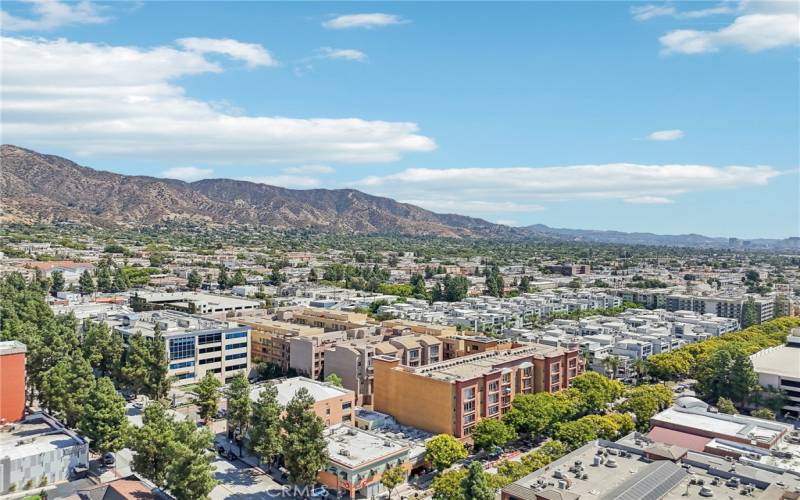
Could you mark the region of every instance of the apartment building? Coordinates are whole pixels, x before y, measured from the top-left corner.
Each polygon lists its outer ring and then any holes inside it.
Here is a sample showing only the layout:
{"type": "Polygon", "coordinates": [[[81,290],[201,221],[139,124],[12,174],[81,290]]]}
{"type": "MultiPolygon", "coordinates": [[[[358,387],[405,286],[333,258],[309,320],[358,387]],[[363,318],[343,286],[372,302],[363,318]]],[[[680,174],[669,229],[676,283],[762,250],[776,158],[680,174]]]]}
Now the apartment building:
{"type": "Polygon", "coordinates": [[[713,314],[720,317],[737,319],[740,323],[744,321],[743,314],[745,305],[752,298],[756,309],[756,323],[758,324],[769,321],[775,317],[774,302],[773,297],[727,296],[700,296],[680,294],[671,294],[666,296],[665,310],[670,311],[691,311],[701,314],[713,314]]]}
{"type": "Polygon", "coordinates": [[[374,410],[394,416],[399,423],[416,427],[433,433],[447,433],[459,438],[467,438],[476,424],[483,418],[499,418],[510,409],[513,397],[518,394],[547,391],[554,392],[568,387],[573,378],[583,372],[583,363],[578,350],[540,345],[526,345],[511,350],[491,351],[418,367],[402,366],[399,358],[392,356],[375,356],[373,360],[374,372],[374,410]]]}
{"type": "Polygon", "coordinates": [[[444,352],[444,359],[447,360],[467,355],[480,353],[488,351],[509,349],[514,346],[513,342],[507,339],[500,339],[476,335],[452,335],[442,339],[444,352]]]}
{"type": "Polygon", "coordinates": [[[363,313],[337,311],[333,311],[319,308],[302,308],[300,309],[290,309],[278,312],[277,316],[279,320],[288,321],[313,327],[320,328],[327,332],[355,329],[367,326],[368,322],[368,316],[363,313]]]}
{"type": "Polygon", "coordinates": [[[412,334],[419,334],[428,335],[436,337],[444,337],[458,334],[458,329],[454,326],[429,323],[417,321],[398,319],[383,321],[381,324],[381,330],[384,335],[397,336],[412,334]]]}
{"type": "Polygon", "coordinates": [[[251,358],[253,363],[259,363],[264,362],[279,366],[284,373],[290,369],[290,340],[294,337],[311,337],[323,334],[324,329],[298,324],[273,320],[263,316],[249,315],[237,318],[237,322],[242,325],[247,326],[251,329],[251,358]]]}
{"type": "Polygon", "coordinates": [[[782,409],[782,413],[800,418],[800,328],[794,328],[788,337],[785,345],[765,349],[750,356],[755,371],[758,375],[760,385],[764,387],[771,387],[783,390],[785,397],[785,404],[782,409]]]}
{"type": "Polygon", "coordinates": [[[159,328],[163,336],[170,362],[168,376],[174,377],[176,385],[185,385],[197,382],[208,372],[214,373],[223,383],[238,373],[250,374],[250,328],[231,322],[209,319],[185,313],[169,310],[162,310],[120,315],[111,318],[108,324],[121,333],[126,344],[131,335],[139,333],[144,337],[152,339],[156,328],[159,328]]]}
{"type": "Polygon", "coordinates": [[[342,378],[344,387],[352,390],[356,393],[358,404],[363,405],[372,405],[373,383],[373,370],[372,361],[375,355],[393,356],[401,360],[401,364],[409,366],[422,366],[442,361],[442,340],[429,335],[406,335],[399,337],[391,337],[387,340],[381,341],[380,336],[352,340],[345,342],[339,342],[324,352],[324,377],[335,374],[342,378]]]}
{"type": "Polygon", "coordinates": [[[23,419],[25,413],[26,367],[26,354],[27,350],[25,344],[17,341],[5,341],[0,343],[0,425],[12,422],[16,422],[23,419]]]}

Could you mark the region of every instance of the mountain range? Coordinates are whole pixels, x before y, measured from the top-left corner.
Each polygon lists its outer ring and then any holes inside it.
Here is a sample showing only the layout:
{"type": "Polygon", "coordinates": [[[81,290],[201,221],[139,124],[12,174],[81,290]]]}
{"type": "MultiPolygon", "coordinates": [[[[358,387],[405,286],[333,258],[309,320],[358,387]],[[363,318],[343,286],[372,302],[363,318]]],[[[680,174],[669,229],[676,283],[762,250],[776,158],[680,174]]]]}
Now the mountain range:
{"type": "Polygon", "coordinates": [[[226,179],[208,179],[192,182],[143,176],[132,176],[91,169],[58,156],[44,154],[12,145],[1,145],[0,150],[0,200],[0,220],[4,222],[36,222],[77,221],[105,227],[117,225],[146,225],[172,220],[185,220],[215,224],[241,224],[264,225],[277,229],[304,228],[350,234],[391,233],[453,237],[502,238],[537,238],[583,242],[719,248],[728,246],[779,249],[800,249],[800,237],[777,240],[760,239],[744,242],[693,234],[679,235],[553,228],[541,224],[514,228],[463,215],[435,213],[416,206],[350,189],[322,189],[296,190],[245,181],[226,179]]]}

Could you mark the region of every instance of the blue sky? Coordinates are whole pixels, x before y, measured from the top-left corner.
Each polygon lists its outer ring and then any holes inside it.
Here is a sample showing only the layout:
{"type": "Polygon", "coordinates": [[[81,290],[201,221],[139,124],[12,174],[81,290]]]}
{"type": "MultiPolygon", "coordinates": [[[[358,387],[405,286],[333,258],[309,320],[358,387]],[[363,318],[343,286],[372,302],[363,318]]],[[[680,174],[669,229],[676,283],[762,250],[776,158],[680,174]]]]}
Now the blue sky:
{"type": "Polygon", "coordinates": [[[61,155],[88,166],[122,173],[184,178],[231,177],[292,187],[356,188],[441,211],[461,213],[515,225],[539,223],[565,227],[749,237],[784,237],[800,235],[798,88],[798,4],[754,2],[692,3],[559,2],[511,3],[315,3],[219,2],[67,3],[45,0],[38,4],[3,2],[3,142],[61,155]]]}

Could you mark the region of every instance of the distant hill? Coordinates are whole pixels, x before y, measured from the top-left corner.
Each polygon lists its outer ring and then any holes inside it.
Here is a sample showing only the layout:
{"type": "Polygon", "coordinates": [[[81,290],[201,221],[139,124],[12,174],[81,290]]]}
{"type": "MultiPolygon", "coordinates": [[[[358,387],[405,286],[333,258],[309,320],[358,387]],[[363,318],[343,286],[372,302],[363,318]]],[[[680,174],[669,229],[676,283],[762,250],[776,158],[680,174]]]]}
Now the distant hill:
{"type": "Polygon", "coordinates": [[[591,230],[556,228],[540,224],[519,228],[532,237],[547,237],[566,241],[658,246],[704,248],[767,249],[778,250],[800,250],[800,237],[795,237],[783,239],[758,239],[746,240],[734,238],[710,237],[697,234],[667,235],[661,235],[652,233],[611,231],[607,230],[591,230]]]}
{"type": "Polygon", "coordinates": [[[172,220],[188,219],[211,224],[228,224],[233,223],[266,225],[277,229],[306,228],[346,233],[398,233],[412,235],[432,235],[454,237],[512,237],[518,235],[518,230],[480,219],[451,214],[439,214],[411,205],[349,189],[329,189],[295,190],[249,182],[226,179],[210,179],[189,183],[183,181],[140,176],[129,176],[87,168],[62,157],[42,154],[12,145],[2,145],[0,149],[1,168],[2,220],[22,222],[72,220],[107,226],[116,224],[143,225],[172,220]]]}

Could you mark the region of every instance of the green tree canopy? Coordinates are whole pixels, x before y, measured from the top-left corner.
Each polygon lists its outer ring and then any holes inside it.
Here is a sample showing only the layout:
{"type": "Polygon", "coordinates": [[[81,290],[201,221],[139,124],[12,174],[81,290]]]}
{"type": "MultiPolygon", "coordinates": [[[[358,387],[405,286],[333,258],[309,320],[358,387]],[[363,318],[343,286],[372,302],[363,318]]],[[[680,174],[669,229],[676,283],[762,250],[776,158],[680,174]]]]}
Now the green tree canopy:
{"type": "Polygon", "coordinates": [[[106,377],[100,377],[89,393],[83,409],[81,418],[78,425],[79,431],[89,439],[92,449],[101,454],[111,451],[116,451],[124,447],[127,437],[128,423],[124,398],[118,393],[110,379],[106,377]]]}
{"type": "Polygon", "coordinates": [[[301,485],[310,485],[316,482],[318,471],[326,465],[328,459],[327,444],[324,438],[324,422],[311,410],[314,400],[310,394],[305,388],[300,388],[288,404],[283,422],[283,454],[285,466],[293,483],[301,485]]]}
{"type": "Polygon", "coordinates": [[[467,457],[467,450],[461,442],[452,436],[445,434],[440,434],[427,441],[425,458],[436,470],[443,471],[454,463],[467,457]]]}
{"type": "Polygon", "coordinates": [[[516,432],[512,426],[506,424],[500,420],[491,418],[484,418],[473,428],[472,437],[476,449],[481,450],[491,450],[496,447],[502,447],[517,437],[516,432]]]}

